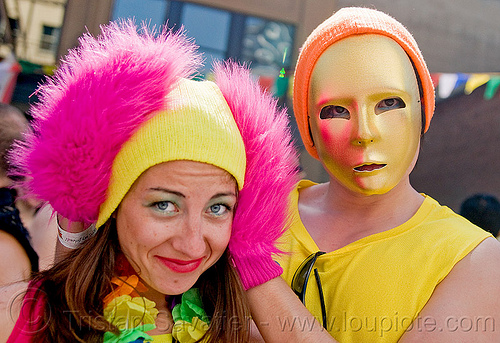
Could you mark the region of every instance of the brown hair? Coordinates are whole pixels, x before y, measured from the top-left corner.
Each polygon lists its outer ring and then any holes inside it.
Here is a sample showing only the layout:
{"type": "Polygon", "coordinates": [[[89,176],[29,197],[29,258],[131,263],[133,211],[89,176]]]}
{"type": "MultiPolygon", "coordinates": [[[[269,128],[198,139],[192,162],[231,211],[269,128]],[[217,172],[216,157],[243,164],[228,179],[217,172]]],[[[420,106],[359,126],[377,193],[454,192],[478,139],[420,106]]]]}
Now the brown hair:
{"type": "MultiPolygon", "coordinates": [[[[44,325],[36,334],[33,341],[58,342],[78,341],[83,342],[102,342],[104,332],[109,331],[119,333],[118,329],[103,317],[103,298],[112,291],[111,279],[115,274],[117,260],[121,253],[114,219],[110,219],[98,231],[96,235],[83,246],[73,251],[61,261],[49,269],[38,274],[34,281],[41,285],[34,296],[44,296],[45,303],[42,321],[44,325]]],[[[227,250],[216,264],[203,273],[197,283],[204,301],[205,309],[211,320],[205,342],[247,342],[249,338],[249,328],[248,321],[250,314],[245,294],[227,250]]]]}

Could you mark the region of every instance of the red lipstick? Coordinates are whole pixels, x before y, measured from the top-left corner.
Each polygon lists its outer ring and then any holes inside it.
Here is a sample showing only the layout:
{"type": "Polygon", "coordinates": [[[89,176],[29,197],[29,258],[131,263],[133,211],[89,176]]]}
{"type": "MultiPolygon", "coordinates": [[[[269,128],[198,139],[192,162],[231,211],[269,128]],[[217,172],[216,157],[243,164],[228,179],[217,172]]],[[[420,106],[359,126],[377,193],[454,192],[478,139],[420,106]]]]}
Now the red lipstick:
{"type": "Polygon", "coordinates": [[[177,273],[187,273],[192,272],[197,269],[200,265],[203,259],[204,258],[200,258],[195,260],[180,260],[168,258],[157,256],[158,259],[167,267],[173,271],[177,273]]]}

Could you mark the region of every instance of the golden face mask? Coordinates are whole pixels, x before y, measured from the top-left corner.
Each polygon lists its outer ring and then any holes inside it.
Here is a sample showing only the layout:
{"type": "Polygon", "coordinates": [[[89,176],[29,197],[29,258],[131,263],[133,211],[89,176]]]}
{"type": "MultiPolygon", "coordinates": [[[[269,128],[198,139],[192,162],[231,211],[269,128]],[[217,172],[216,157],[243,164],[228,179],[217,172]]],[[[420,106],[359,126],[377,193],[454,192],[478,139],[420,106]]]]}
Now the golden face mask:
{"type": "Polygon", "coordinates": [[[313,140],[320,159],[329,174],[350,190],[367,195],[376,194],[384,194],[396,186],[403,178],[407,177],[415,164],[419,149],[421,126],[421,111],[417,81],[413,67],[405,52],[396,42],[385,36],[373,34],[366,34],[343,39],[329,47],[319,58],[312,73],[309,103],[310,126],[313,140]]]}

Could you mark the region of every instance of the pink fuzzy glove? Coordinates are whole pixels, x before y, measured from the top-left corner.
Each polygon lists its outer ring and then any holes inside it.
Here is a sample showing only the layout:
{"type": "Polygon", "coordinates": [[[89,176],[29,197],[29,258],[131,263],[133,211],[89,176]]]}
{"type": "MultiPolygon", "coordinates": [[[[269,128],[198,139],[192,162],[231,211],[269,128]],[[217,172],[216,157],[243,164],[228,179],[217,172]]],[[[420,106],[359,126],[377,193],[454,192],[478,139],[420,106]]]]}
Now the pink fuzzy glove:
{"type": "Polygon", "coordinates": [[[286,111],[277,109],[277,101],[263,91],[257,83],[251,79],[250,72],[246,69],[233,63],[215,66],[216,81],[230,107],[243,138],[246,150],[247,162],[244,188],[239,192],[238,200],[229,247],[235,265],[245,289],[252,288],[282,274],[282,269],[273,259],[273,255],[280,252],[276,245],[277,240],[288,227],[288,198],[298,179],[298,161],[296,152],[293,146],[286,111]]]}

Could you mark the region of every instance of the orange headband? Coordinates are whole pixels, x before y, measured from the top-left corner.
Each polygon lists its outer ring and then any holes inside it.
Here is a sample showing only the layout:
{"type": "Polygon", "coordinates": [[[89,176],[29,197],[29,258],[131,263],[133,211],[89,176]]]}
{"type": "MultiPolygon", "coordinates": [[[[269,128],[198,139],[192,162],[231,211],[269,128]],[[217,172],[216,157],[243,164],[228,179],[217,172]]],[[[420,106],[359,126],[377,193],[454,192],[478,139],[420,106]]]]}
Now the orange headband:
{"type": "Polygon", "coordinates": [[[364,8],[349,7],[341,9],[317,27],[306,40],[301,49],[296,66],[294,78],[294,90],[293,101],[295,118],[306,149],[313,157],[318,158],[317,152],[309,132],[308,112],[309,85],[312,72],[318,59],[327,48],[339,40],[353,35],[366,34],[378,34],[386,36],[397,42],[406,52],[416,69],[423,92],[421,96],[425,113],[425,120],[424,133],[428,130],[435,106],[435,96],[433,83],[425,62],[415,40],[403,25],[387,14],[372,9],[364,8]]]}

